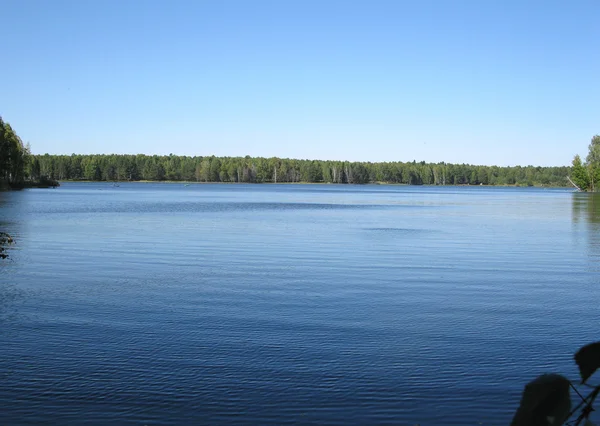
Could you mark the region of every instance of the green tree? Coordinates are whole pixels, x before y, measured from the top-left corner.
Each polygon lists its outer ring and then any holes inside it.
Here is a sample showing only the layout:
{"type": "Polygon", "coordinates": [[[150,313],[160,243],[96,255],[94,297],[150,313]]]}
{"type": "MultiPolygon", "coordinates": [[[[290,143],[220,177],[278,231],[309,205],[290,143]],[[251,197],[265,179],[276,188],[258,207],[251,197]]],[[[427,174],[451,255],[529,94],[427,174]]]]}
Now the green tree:
{"type": "Polygon", "coordinates": [[[590,183],[590,189],[593,191],[597,190],[600,185],[600,135],[595,135],[592,139],[588,149],[588,154],[586,158],[590,183]]]}
{"type": "Polygon", "coordinates": [[[96,158],[92,158],[85,164],[84,174],[84,178],[87,180],[98,181],[102,180],[102,172],[100,166],[96,158]]]}
{"type": "Polygon", "coordinates": [[[597,191],[600,187],[600,135],[595,135],[592,139],[588,148],[588,154],[585,163],[583,163],[577,154],[574,158],[572,164],[571,176],[569,181],[583,191],[597,191]]]}
{"type": "Polygon", "coordinates": [[[574,184],[580,189],[584,191],[588,191],[590,184],[589,176],[588,172],[582,163],[580,156],[576,155],[572,162],[572,174],[571,178],[574,184]]]}
{"type": "Polygon", "coordinates": [[[211,172],[210,167],[210,163],[211,163],[209,158],[204,158],[196,167],[196,180],[206,182],[210,181],[210,176],[211,172]]]}
{"type": "Polygon", "coordinates": [[[39,159],[35,157],[33,157],[30,162],[29,170],[29,174],[32,180],[39,180],[41,176],[39,159]]]}
{"type": "Polygon", "coordinates": [[[29,148],[24,146],[21,139],[12,128],[9,123],[3,121],[2,117],[0,117],[0,182],[11,184],[21,184],[26,178],[26,167],[30,161],[30,155],[29,148]]]}

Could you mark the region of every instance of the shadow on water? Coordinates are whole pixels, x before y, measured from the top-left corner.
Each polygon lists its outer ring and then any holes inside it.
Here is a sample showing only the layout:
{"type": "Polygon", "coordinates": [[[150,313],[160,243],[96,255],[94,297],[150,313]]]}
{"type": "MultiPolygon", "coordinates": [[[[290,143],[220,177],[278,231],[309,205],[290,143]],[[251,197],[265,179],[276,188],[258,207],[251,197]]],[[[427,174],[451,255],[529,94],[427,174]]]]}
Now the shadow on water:
{"type": "Polygon", "coordinates": [[[3,276],[0,280],[0,325],[17,317],[18,311],[17,306],[23,297],[23,292],[11,281],[11,270],[14,265],[14,260],[11,252],[17,239],[16,235],[19,234],[18,219],[9,211],[13,203],[12,194],[6,191],[0,191],[0,276],[3,276]]]}
{"type": "Polygon", "coordinates": [[[574,193],[572,200],[572,219],[575,225],[580,225],[584,233],[589,244],[590,255],[594,257],[600,257],[600,193],[574,193]]]}
{"type": "Polygon", "coordinates": [[[18,230],[17,228],[22,218],[23,196],[19,192],[21,191],[0,191],[0,231],[7,232],[14,236],[18,230]]]}
{"type": "Polygon", "coordinates": [[[9,249],[13,242],[13,239],[10,233],[10,229],[14,226],[6,218],[6,214],[5,214],[8,203],[8,197],[4,191],[0,191],[0,260],[8,259],[8,253],[9,249]]]}

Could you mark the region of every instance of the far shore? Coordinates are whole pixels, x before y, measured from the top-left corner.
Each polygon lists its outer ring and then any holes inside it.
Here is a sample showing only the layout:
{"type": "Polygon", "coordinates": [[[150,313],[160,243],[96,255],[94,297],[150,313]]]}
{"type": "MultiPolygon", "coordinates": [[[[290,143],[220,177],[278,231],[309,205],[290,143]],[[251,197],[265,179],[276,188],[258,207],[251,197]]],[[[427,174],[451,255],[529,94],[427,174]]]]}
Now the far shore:
{"type": "Polygon", "coordinates": [[[374,182],[363,184],[348,184],[325,182],[235,182],[214,182],[192,181],[181,181],[165,180],[161,181],[147,180],[140,180],[130,181],[126,180],[106,181],[82,180],[60,180],[57,182],[70,182],[115,184],[128,183],[144,183],[167,184],[194,184],[203,185],[207,184],[228,185],[282,185],[337,185],[360,186],[376,185],[389,186],[399,186],[406,187],[411,186],[434,187],[505,187],[503,188],[513,187],[528,188],[569,189],[571,187],[563,186],[528,185],[510,184],[491,185],[480,184],[476,185],[466,184],[457,184],[435,185],[431,184],[413,185],[402,183],[374,182]]]}

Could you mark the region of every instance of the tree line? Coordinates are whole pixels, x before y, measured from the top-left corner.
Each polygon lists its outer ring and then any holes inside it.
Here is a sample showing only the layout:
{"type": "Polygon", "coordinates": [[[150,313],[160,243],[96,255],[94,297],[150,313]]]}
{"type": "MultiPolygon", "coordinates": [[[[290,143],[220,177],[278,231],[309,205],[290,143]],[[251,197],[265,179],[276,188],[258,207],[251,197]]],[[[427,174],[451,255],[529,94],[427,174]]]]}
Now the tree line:
{"type": "Polygon", "coordinates": [[[545,167],[525,166],[505,167],[462,164],[411,162],[361,162],[331,161],[252,157],[179,156],[175,155],[162,156],[136,155],[45,155],[32,155],[29,170],[30,175],[34,180],[44,176],[58,180],[121,181],[183,181],[257,183],[291,183],[295,182],[361,184],[378,182],[417,185],[480,185],[563,186],[568,184],[566,178],[570,172],[570,167],[545,167]]]}
{"type": "Polygon", "coordinates": [[[600,190],[600,135],[595,135],[592,139],[588,148],[588,154],[584,163],[579,155],[575,156],[572,163],[573,166],[571,179],[573,184],[578,187],[581,191],[596,191],[600,190]]]}

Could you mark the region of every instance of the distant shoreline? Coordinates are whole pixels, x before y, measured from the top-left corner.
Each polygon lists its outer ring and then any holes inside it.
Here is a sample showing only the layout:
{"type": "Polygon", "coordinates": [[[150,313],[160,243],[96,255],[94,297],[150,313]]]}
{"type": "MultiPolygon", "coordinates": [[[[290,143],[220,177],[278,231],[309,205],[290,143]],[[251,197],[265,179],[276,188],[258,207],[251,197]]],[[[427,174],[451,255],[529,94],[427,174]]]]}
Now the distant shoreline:
{"type": "Polygon", "coordinates": [[[303,183],[374,184],[381,183],[415,185],[455,185],[476,186],[480,184],[499,186],[568,186],[567,177],[571,172],[570,167],[548,167],[526,166],[503,167],[462,164],[390,161],[378,163],[270,158],[259,157],[169,156],[94,154],[74,155],[33,155],[31,176],[35,177],[46,176],[59,180],[124,181],[165,181],[191,183],[201,182],[228,183],[303,183]]]}
{"type": "Polygon", "coordinates": [[[232,182],[212,182],[190,181],[180,181],[164,180],[160,181],[150,180],[141,180],[129,181],[125,180],[119,181],[71,180],[65,179],[57,182],[74,183],[103,183],[111,185],[117,183],[117,184],[126,183],[144,183],[167,184],[202,185],[296,185],[325,185],[348,186],[391,186],[414,187],[476,187],[489,188],[493,187],[504,188],[536,188],[559,189],[570,189],[566,186],[536,185],[502,184],[497,184],[493,185],[487,184],[448,184],[444,185],[440,184],[424,184],[418,185],[401,183],[373,182],[362,184],[335,183],[325,182],[232,182]]]}

